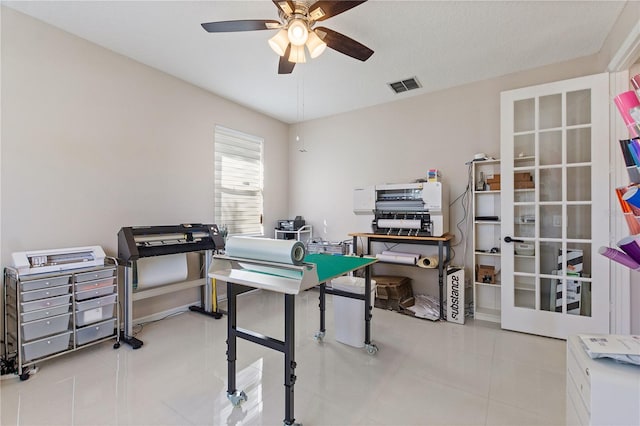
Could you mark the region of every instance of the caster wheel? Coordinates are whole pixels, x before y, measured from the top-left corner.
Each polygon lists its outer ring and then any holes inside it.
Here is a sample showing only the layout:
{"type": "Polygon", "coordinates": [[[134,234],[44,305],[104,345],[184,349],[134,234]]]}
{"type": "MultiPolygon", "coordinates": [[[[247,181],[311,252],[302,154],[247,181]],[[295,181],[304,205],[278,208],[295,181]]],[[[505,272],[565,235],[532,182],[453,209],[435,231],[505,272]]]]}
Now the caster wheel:
{"type": "Polygon", "coordinates": [[[231,402],[234,407],[240,406],[243,402],[248,400],[247,396],[244,391],[236,391],[232,394],[227,394],[227,397],[231,402]]]}
{"type": "Polygon", "coordinates": [[[21,373],[19,377],[21,381],[25,381],[29,379],[30,375],[28,371],[21,373]]]}
{"type": "Polygon", "coordinates": [[[367,353],[370,355],[375,355],[378,351],[378,347],[374,344],[367,344],[366,347],[367,353]]]}
{"type": "Polygon", "coordinates": [[[325,333],[323,332],[317,332],[316,334],[315,332],[314,339],[318,342],[323,342],[324,336],[325,338],[325,333]]]}
{"type": "Polygon", "coordinates": [[[120,343],[118,342],[116,342],[113,346],[114,349],[118,349],[120,347],[120,343]]]}

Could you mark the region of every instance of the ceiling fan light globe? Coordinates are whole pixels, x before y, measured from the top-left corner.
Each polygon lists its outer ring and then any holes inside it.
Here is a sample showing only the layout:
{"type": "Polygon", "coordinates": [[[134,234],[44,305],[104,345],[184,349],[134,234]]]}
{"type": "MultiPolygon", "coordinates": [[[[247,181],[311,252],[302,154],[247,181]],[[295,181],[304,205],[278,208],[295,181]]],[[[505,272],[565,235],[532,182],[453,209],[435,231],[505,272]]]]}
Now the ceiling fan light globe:
{"type": "Polygon", "coordinates": [[[305,22],[299,19],[293,19],[289,25],[287,32],[289,40],[293,46],[303,46],[308,39],[309,33],[307,26],[305,22]]]}
{"type": "Polygon", "coordinates": [[[269,45],[275,53],[276,53],[280,56],[284,56],[287,47],[289,43],[286,30],[282,29],[275,36],[268,40],[269,45]]]}
{"type": "Polygon", "coordinates": [[[316,58],[321,55],[324,51],[326,49],[327,45],[314,31],[310,31],[306,45],[309,51],[311,58],[316,58]]]}
{"type": "Polygon", "coordinates": [[[296,46],[292,45],[291,47],[290,54],[288,60],[289,62],[298,63],[305,63],[306,61],[306,57],[305,53],[304,46],[296,46]]]}

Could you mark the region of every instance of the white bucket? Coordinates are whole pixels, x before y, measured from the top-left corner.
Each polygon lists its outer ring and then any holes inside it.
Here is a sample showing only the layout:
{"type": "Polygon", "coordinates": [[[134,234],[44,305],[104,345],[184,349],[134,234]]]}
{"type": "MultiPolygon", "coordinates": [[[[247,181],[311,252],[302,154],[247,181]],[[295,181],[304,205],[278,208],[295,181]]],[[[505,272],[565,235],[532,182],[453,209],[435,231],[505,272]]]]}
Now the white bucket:
{"type": "MultiPolygon", "coordinates": [[[[333,295],[334,324],[335,330],[335,339],[339,342],[355,347],[360,348],[364,347],[365,335],[365,305],[364,300],[352,299],[336,295],[333,295]]],[[[333,289],[359,294],[365,294],[365,279],[356,277],[343,276],[332,280],[332,285],[333,289]]],[[[371,279],[371,286],[370,301],[372,308],[374,303],[376,282],[371,279]]]]}

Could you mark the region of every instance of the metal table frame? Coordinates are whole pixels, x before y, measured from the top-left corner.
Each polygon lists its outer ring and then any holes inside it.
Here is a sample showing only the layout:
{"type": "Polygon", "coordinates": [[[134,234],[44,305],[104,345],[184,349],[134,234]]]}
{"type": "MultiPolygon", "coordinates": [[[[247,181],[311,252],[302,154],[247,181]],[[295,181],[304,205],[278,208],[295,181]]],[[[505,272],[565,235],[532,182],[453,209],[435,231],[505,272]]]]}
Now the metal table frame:
{"type": "Polygon", "coordinates": [[[428,245],[438,247],[438,281],[440,309],[440,320],[446,319],[444,312],[444,285],[445,271],[451,259],[451,242],[454,236],[448,233],[440,237],[408,236],[400,236],[366,233],[353,233],[348,235],[353,236],[353,244],[354,252],[357,251],[357,241],[359,237],[366,239],[366,254],[371,254],[371,244],[374,242],[387,242],[399,244],[428,245]]]}
{"type": "MultiPolygon", "coordinates": [[[[295,361],[295,294],[284,293],[284,318],[285,328],[283,341],[249,330],[237,327],[237,297],[240,284],[227,281],[228,320],[227,329],[227,345],[228,379],[227,397],[235,407],[248,399],[245,392],[237,389],[236,378],[237,339],[242,339],[284,353],[285,416],[283,422],[286,426],[295,424],[294,407],[294,387],[296,380],[295,369],[297,365],[295,361]]],[[[374,355],[378,349],[370,340],[370,323],[372,316],[372,307],[368,296],[371,290],[370,269],[371,263],[343,272],[340,276],[358,269],[365,268],[365,295],[360,295],[326,288],[326,282],[335,277],[324,278],[320,286],[320,331],[316,333],[315,337],[319,342],[323,339],[325,332],[325,294],[332,294],[365,301],[365,321],[366,327],[365,344],[368,353],[374,355]]]]}

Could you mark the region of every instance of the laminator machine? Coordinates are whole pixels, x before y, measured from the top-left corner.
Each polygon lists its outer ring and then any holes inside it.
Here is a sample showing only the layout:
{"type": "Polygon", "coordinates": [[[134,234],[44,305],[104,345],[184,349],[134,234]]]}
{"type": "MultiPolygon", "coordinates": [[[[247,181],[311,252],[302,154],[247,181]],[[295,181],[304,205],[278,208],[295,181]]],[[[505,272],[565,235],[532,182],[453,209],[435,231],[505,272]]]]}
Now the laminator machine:
{"type": "Polygon", "coordinates": [[[211,280],[206,277],[214,250],[224,249],[224,240],[217,226],[213,224],[182,224],[169,226],[149,226],[123,227],[118,233],[118,258],[125,268],[124,281],[124,325],[123,340],[135,349],[139,348],[144,343],[133,337],[133,317],[132,313],[133,301],[143,299],[198,286],[204,286],[202,297],[202,306],[191,306],[190,310],[210,315],[218,319],[222,314],[212,311],[212,287],[211,280]],[[138,270],[136,263],[142,258],[171,255],[191,252],[204,252],[204,278],[167,284],[150,288],[134,288],[134,270],[138,270]]]}
{"type": "Polygon", "coordinates": [[[449,232],[449,195],[442,182],[422,182],[418,183],[376,185],[373,189],[376,196],[368,198],[375,201],[373,212],[375,217],[372,222],[373,232],[377,234],[405,236],[428,236],[439,237],[449,232]]]}

